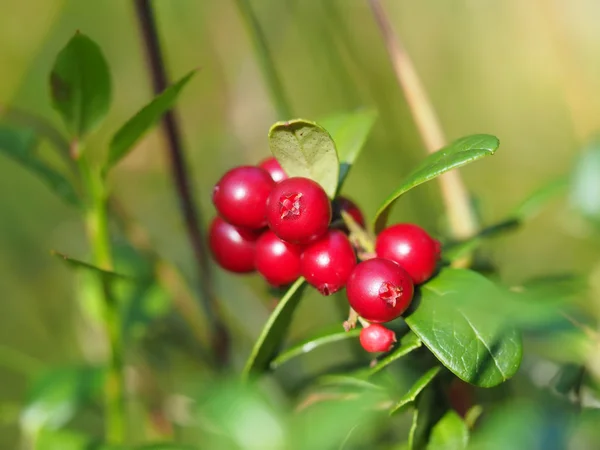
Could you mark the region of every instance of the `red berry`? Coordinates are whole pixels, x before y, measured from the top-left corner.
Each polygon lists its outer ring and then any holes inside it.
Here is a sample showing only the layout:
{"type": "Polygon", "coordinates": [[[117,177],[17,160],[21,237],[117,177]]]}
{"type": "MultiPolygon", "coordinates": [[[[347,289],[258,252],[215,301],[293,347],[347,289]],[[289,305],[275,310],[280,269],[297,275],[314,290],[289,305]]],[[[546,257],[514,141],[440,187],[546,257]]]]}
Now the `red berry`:
{"type": "Polygon", "coordinates": [[[275,183],[267,172],[261,168],[250,166],[241,166],[228,171],[215,186],[213,192],[213,202],[220,216],[230,223],[236,226],[258,229],[266,226],[266,201],[275,183]]]}
{"type": "Polygon", "coordinates": [[[267,217],[269,226],[281,239],[298,244],[306,244],[317,239],[325,234],[331,221],[331,204],[323,188],[316,182],[307,178],[299,177],[292,177],[277,183],[267,200],[267,217]]]}
{"type": "Polygon", "coordinates": [[[344,211],[350,215],[359,226],[365,228],[365,220],[363,215],[361,211],[357,205],[351,200],[347,198],[342,196],[338,196],[333,202],[333,206],[334,214],[333,212],[334,220],[341,217],[341,212],[344,211]]]}
{"type": "Polygon", "coordinates": [[[412,279],[414,284],[421,284],[432,276],[436,269],[436,265],[440,255],[440,245],[438,241],[434,239],[422,228],[413,224],[404,223],[391,226],[382,231],[377,237],[375,249],[378,257],[390,259],[398,263],[408,272],[412,279]]]}
{"type": "Polygon", "coordinates": [[[315,287],[325,296],[332,294],[336,292],[344,287],[353,269],[356,265],[356,257],[351,244],[347,236],[342,232],[338,230],[329,230],[323,237],[308,247],[303,253],[301,259],[301,274],[308,282],[315,287]]]}
{"type": "Polygon", "coordinates": [[[209,231],[209,243],[211,251],[215,259],[220,266],[229,271],[239,273],[250,272],[254,270],[255,244],[261,233],[251,230],[237,227],[228,223],[219,217],[216,217],[211,224],[209,231]]]}
{"type": "Polygon", "coordinates": [[[374,323],[362,329],[360,333],[359,339],[362,346],[366,351],[374,353],[379,352],[385,352],[390,351],[396,341],[395,332],[381,325],[374,323]]]}
{"type": "Polygon", "coordinates": [[[273,286],[280,286],[285,285],[294,281],[300,276],[300,259],[302,251],[302,247],[282,240],[275,235],[272,231],[268,230],[261,235],[256,244],[256,250],[255,263],[257,271],[273,286]]]}
{"type": "Polygon", "coordinates": [[[408,308],[412,300],[414,288],[409,274],[399,265],[393,261],[381,258],[373,258],[360,263],[355,267],[347,282],[346,288],[348,300],[352,308],[362,317],[368,321],[378,323],[386,322],[396,319],[408,308]]]}
{"type": "Polygon", "coordinates": [[[269,173],[271,177],[275,182],[279,182],[289,177],[287,175],[275,157],[269,157],[259,162],[259,167],[263,169],[269,173]]]}

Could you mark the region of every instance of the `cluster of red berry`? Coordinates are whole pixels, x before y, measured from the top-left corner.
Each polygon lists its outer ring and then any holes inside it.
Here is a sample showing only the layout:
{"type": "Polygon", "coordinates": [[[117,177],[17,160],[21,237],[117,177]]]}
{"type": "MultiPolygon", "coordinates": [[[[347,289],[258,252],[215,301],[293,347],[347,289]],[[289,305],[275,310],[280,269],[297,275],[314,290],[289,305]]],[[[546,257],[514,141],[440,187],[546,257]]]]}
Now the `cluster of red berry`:
{"type": "Polygon", "coordinates": [[[360,341],[364,349],[370,352],[388,351],[396,340],[394,332],[379,324],[396,319],[408,308],[413,297],[414,285],[422,283],[432,276],[440,256],[440,243],[415,224],[396,224],[385,229],[377,236],[374,255],[358,263],[355,249],[341,220],[343,210],[359,225],[365,227],[364,218],[358,207],[350,200],[340,196],[331,202],[322,187],[314,181],[303,177],[288,177],[276,159],[271,156],[256,166],[241,166],[228,171],[214,187],[212,199],[219,215],[212,222],[209,233],[210,248],[215,259],[223,269],[238,273],[258,271],[271,286],[282,286],[292,283],[301,276],[324,295],[330,295],[345,287],[349,304],[359,316],[371,324],[361,330],[360,341]]]}

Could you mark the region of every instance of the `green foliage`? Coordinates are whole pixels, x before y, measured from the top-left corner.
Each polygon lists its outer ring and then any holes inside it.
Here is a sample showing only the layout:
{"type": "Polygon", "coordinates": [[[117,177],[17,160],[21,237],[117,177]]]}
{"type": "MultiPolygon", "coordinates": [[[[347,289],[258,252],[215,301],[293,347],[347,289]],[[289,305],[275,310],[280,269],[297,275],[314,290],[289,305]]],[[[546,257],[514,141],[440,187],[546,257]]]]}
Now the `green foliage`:
{"type": "Polygon", "coordinates": [[[450,410],[436,423],[432,429],[427,449],[430,450],[463,450],[467,448],[469,437],[469,432],[465,423],[455,411],[450,410]]]}
{"type": "Polygon", "coordinates": [[[196,73],[194,69],[178,81],[167,88],[139,111],[122,126],[115,134],[110,143],[105,169],[107,171],[115,165],[131,151],[135,145],[161,118],[166,113],[173,108],[178,98],[181,91],[196,73]]]}
{"type": "Polygon", "coordinates": [[[586,146],[576,162],[572,177],[572,181],[570,195],[570,203],[585,217],[595,222],[600,221],[600,178],[598,175],[600,172],[600,142],[595,140],[586,146]]]}
{"type": "Polygon", "coordinates": [[[384,357],[374,365],[367,371],[368,376],[372,376],[386,367],[395,361],[407,355],[411,352],[421,347],[422,343],[418,337],[414,333],[410,332],[400,338],[400,341],[391,352],[384,357]]]}
{"type": "Polygon", "coordinates": [[[423,390],[430,384],[439,373],[441,369],[440,365],[430,369],[421,376],[412,386],[405,395],[403,395],[391,409],[390,414],[398,413],[404,411],[406,407],[414,403],[423,390]]]}
{"type": "Polygon", "coordinates": [[[50,83],[52,104],[62,117],[72,138],[77,139],[82,139],[100,124],[108,112],[111,101],[111,82],[109,68],[98,45],[85,35],[77,32],[60,52],[57,56],[50,75],[50,83]]]}

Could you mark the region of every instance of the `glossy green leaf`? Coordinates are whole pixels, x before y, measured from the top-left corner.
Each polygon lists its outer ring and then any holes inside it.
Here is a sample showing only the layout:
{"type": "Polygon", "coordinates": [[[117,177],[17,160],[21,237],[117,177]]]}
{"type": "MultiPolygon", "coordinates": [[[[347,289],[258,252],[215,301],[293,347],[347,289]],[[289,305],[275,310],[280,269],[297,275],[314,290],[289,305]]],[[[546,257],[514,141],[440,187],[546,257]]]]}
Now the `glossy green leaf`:
{"type": "Polygon", "coordinates": [[[404,411],[406,407],[414,403],[419,395],[433,380],[439,373],[442,368],[439,366],[435,366],[423,374],[412,386],[407,393],[400,398],[390,411],[390,415],[404,411]]]}
{"type": "Polygon", "coordinates": [[[291,286],[279,302],[277,306],[270,316],[255,344],[242,372],[242,378],[247,380],[252,374],[259,374],[268,368],[282,342],[285,337],[295,311],[301,299],[303,292],[307,285],[304,279],[300,278],[291,286]]]}
{"type": "Polygon", "coordinates": [[[15,161],[38,178],[43,183],[54,193],[66,203],[77,206],[81,204],[77,193],[69,181],[59,172],[53,168],[39,157],[35,152],[38,142],[35,133],[31,130],[23,128],[16,128],[4,124],[0,124],[0,152],[15,161]]]}
{"type": "Polygon", "coordinates": [[[415,408],[413,414],[413,419],[411,428],[409,432],[408,443],[409,450],[426,450],[432,428],[442,418],[446,411],[443,402],[439,401],[438,392],[434,389],[430,387],[425,387],[416,400],[415,408]]]}
{"type": "Polygon", "coordinates": [[[572,174],[571,189],[569,197],[570,204],[578,210],[583,216],[596,222],[600,221],[600,141],[596,140],[589,143],[579,157],[576,163],[572,174]]]}
{"type": "Polygon", "coordinates": [[[336,190],[340,190],[354,162],[359,155],[369,135],[377,117],[377,111],[373,109],[363,109],[353,112],[334,115],[319,121],[319,124],[328,131],[335,143],[340,164],[338,185],[336,190]]]}
{"type": "Polygon", "coordinates": [[[137,142],[159,121],[164,114],[174,107],[180,93],[184,87],[196,73],[194,69],[178,81],[166,89],[140,110],[117,131],[110,143],[106,167],[106,171],[116,164],[132,150],[137,142]]]}
{"type": "Polygon", "coordinates": [[[462,269],[447,269],[421,287],[421,296],[413,301],[414,309],[405,319],[411,329],[446,367],[464,381],[483,387],[491,387],[501,383],[514,375],[519,367],[522,356],[522,345],[519,333],[509,324],[510,318],[497,313],[497,303],[502,301],[501,292],[494,284],[478,273],[462,269]]]}
{"type": "Polygon", "coordinates": [[[454,410],[449,410],[432,428],[427,448],[429,450],[463,450],[467,448],[469,437],[469,432],[465,423],[459,415],[454,410]]]}
{"type": "Polygon", "coordinates": [[[374,221],[374,228],[377,233],[385,227],[391,208],[398,198],[411,189],[435,178],[450,170],[458,168],[487,156],[494,154],[499,145],[499,140],[494,136],[482,134],[465,137],[453,142],[442,149],[426,157],[408,176],[396,191],[385,200],[376,213],[374,221]]]}
{"type": "Polygon", "coordinates": [[[357,339],[361,331],[358,327],[347,332],[343,331],[335,333],[329,333],[310,338],[280,353],[271,363],[270,368],[274,369],[293,358],[310,352],[325,345],[342,341],[349,339],[357,339]]]}
{"type": "Polygon", "coordinates": [[[396,346],[394,350],[385,356],[367,371],[367,375],[371,376],[380,371],[395,361],[415,350],[419,348],[422,344],[419,338],[414,333],[410,332],[401,338],[399,343],[396,346]]]}
{"type": "Polygon", "coordinates": [[[272,153],[290,177],[300,176],[314,180],[321,185],[330,198],[334,197],[337,190],[339,175],[339,163],[335,143],[327,131],[319,125],[314,122],[302,119],[274,123],[269,132],[269,145],[272,153]]]}
{"type": "Polygon", "coordinates": [[[34,382],[29,391],[28,399],[21,415],[21,427],[29,433],[36,433],[43,428],[48,428],[52,429],[61,427],[77,414],[79,408],[97,397],[101,390],[103,379],[103,370],[93,367],[84,366],[80,367],[71,367],[55,369],[44,374],[34,382]]]}
{"type": "Polygon", "coordinates": [[[72,137],[80,139],[97,127],[105,117],[108,112],[111,100],[111,82],[109,68],[100,48],[89,38],[78,31],[60,52],[57,57],[50,75],[51,98],[53,106],[61,115],[72,137]]]}
{"type": "Polygon", "coordinates": [[[96,273],[96,274],[109,279],[127,279],[132,280],[131,277],[114,272],[105,270],[93,265],[70,257],[64,254],[52,250],[51,254],[55,256],[61,260],[70,267],[77,269],[82,269],[90,271],[96,273]]]}

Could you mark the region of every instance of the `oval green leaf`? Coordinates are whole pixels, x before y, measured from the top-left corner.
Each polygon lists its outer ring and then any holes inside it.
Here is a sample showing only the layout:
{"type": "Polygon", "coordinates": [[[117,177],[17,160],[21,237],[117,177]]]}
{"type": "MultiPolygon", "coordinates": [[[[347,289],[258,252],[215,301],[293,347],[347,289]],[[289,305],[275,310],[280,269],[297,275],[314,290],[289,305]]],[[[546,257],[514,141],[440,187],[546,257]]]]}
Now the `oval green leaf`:
{"type": "Polygon", "coordinates": [[[392,415],[405,410],[410,405],[415,402],[420,393],[428,386],[439,373],[442,367],[438,366],[435,366],[423,374],[413,385],[405,395],[400,398],[390,411],[390,415],[392,415]]]}
{"type": "Polygon", "coordinates": [[[275,369],[286,362],[298,356],[303,355],[325,345],[342,341],[348,339],[356,339],[360,334],[360,330],[358,327],[347,332],[343,331],[332,333],[323,334],[306,340],[292,347],[281,353],[271,362],[270,367],[271,369],[275,369]]]}
{"type": "Polygon", "coordinates": [[[110,142],[108,156],[105,168],[105,171],[111,168],[130,152],[139,139],[155,125],[166,112],[173,108],[183,87],[187,84],[197,71],[193,70],[186,75],[177,82],[166,89],[140,110],[121,127],[115,134],[110,142]]]}
{"type": "Polygon", "coordinates": [[[377,111],[373,109],[363,109],[352,112],[339,114],[325,118],[318,123],[326,129],[333,139],[336,147],[340,166],[337,190],[339,192],[354,162],[359,155],[369,135],[377,117],[377,111]]]}
{"type": "Polygon", "coordinates": [[[281,299],[269,318],[255,344],[242,372],[242,379],[247,380],[253,374],[259,374],[267,370],[274,357],[275,353],[285,337],[288,328],[291,322],[294,313],[300,301],[303,292],[307,285],[304,279],[300,278],[292,285],[281,299]]]}
{"type": "Polygon", "coordinates": [[[493,135],[479,134],[461,138],[425,158],[420,165],[412,171],[398,189],[386,199],[376,213],[374,221],[374,230],[379,233],[385,226],[392,206],[398,198],[411,189],[421,184],[431,180],[453,169],[458,168],[487,156],[494,154],[499,145],[499,140],[493,135]]]}
{"type": "Polygon", "coordinates": [[[466,424],[458,414],[453,410],[448,410],[445,414],[432,428],[427,447],[428,450],[463,450],[467,448],[469,437],[469,432],[466,424]]]}
{"type": "Polygon", "coordinates": [[[111,82],[109,68],[98,45],[85,35],[77,32],[58,54],[50,75],[50,83],[52,103],[54,108],[60,113],[72,137],[80,139],[96,128],[105,117],[108,112],[111,100],[111,82]]]}
{"type": "Polygon", "coordinates": [[[337,190],[339,175],[339,163],[335,143],[327,131],[315,122],[302,119],[274,123],[269,132],[269,145],[272,153],[290,177],[300,176],[314,180],[321,185],[329,197],[333,198],[337,190]]]}
{"type": "Polygon", "coordinates": [[[500,384],[514,375],[519,368],[522,356],[522,345],[520,335],[509,323],[510,316],[498,314],[497,304],[501,304],[503,300],[501,292],[494,284],[478,273],[463,269],[446,269],[421,288],[421,296],[415,299],[414,309],[406,318],[406,322],[411,329],[446,367],[461,379],[472,384],[483,387],[490,387],[500,384]]]}

